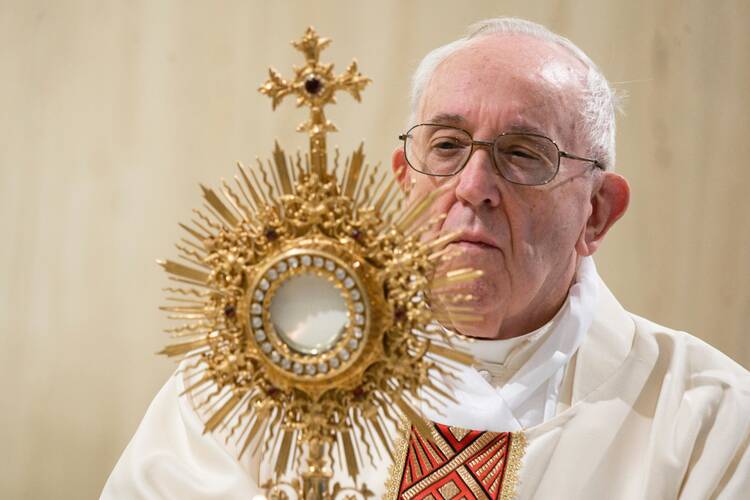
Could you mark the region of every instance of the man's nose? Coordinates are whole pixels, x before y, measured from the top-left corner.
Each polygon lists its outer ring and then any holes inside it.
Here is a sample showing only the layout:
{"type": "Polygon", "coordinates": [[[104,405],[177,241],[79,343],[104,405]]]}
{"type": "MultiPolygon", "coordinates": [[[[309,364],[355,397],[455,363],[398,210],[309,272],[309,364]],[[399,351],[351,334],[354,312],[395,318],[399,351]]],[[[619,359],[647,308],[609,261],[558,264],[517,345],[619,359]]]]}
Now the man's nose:
{"type": "Polygon", "coordinates": [[[487,205],[491,207],[497,207],[500,202],[500,192],[498,187],[499,177],[496,172],[490,151],[484,147],[477,147],[473,152],[466,165],[458,175],[458,183],[455,190],[456,197],[473,206],[487,205]]]}

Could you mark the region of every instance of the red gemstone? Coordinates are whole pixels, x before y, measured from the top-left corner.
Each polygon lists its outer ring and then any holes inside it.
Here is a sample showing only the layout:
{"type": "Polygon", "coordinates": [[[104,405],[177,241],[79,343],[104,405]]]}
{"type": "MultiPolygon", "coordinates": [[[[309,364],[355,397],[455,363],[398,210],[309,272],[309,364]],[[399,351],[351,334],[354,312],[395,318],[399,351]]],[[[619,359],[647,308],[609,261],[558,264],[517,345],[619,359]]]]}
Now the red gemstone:
{"type": "Polygon", "coordinates": [[[226,317],[232,318],[234,317],[236,313],[236,308],[232,305],[227,305],[224,309],[224,313],[226,317]]]}
{"type": "Polygon", "coordinates": [[[396,321],[400,322],[406,319],[406,312],[404,308],[400,307],[394,311],[394,316],[396,320],[396,321]]]}
{"type": "Polygon", "coordinates": [[[359,229],[355,228],[351,230],[351,236],[353,239],[358,240],[361,236],[361,232],[359,229]]]}
{"type": "Polygon", "coordinates": [[[304,86],[306,91],[310,94],[314,95],[319,93],[322,88],[322,83],[319,78],[315,77],[316,76],[312,76],[305,80],[304,86]]]}
{"type": "Polygon", "coordinates": [[[277,239],[278,238],[278,234],[276,230],[272,228],[270,228],[265,231],[265,235],[268,241],[273,241],[277,239]]]}

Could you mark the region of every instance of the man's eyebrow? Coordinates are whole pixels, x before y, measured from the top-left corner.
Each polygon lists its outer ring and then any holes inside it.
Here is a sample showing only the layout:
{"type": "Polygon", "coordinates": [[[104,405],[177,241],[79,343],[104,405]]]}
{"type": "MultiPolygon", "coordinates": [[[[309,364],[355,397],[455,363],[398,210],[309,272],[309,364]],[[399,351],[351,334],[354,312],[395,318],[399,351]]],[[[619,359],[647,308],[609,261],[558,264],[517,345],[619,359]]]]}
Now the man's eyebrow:
{"type": "Polygon", "coordinates": [[[445,113],[438,113],[432,117],[429,121],[429,123],[444,124],[455,125],[459,125],[465,123],[465,118],[461,115],[457,114],[445,113]]]}
{"type": "Polygon", "coordinates": [[[548,132],[537,127],[526,124],[513,124],[503,131],[505,133],[522,133],[535,134],[539,135],[548,136],[548,132]]]}
{"type": "MultiPolygon", "coordinates": [[[[425,123],[432,123],[458,126],[466,124],[466,120],[463,115],[450,113],[439,113],[433,116],[425,123]]],[[[532,125],[521,123],[512,124],[500,132],[502,133],[527,133],[548,136],[548,132],[532,125]]]]}

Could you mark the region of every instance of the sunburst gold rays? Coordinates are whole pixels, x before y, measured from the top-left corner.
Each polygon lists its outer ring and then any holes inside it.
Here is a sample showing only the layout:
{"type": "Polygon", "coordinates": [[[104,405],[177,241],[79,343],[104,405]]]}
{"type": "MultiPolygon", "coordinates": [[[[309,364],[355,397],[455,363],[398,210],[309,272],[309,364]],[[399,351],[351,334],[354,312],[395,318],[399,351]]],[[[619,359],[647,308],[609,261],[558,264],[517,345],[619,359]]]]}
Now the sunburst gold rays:
{"type": "Polygon", "coordinates": [[[208,237],[206,234],[202,234],[197,231],[193,228],[190,227],[182,223],[179,223],[179,226],[189,233],[189,234],[195,238],[200,242],[202,242],[208,237]]]}
{"type": "Polygon", "coordinates": [[[341,434],[340,439],[332,442],[330,446],[338,448],[338,452],[344,456],[346,467],[352,477],[356,477],[367,460],[372,466],[376,466],[376,459],[383,460],[383,454],[393,457],[393,439],[388,438],[388,433],[382,426],[377,413],[367,415],[359,411],[353,411],[349,416],[347,422],[349,428],[348,432],[341,434]]]}
{"type": "Polygon", "coordinates": [[[177,249],[180,257],[191,263],[204,268],[210,268],[203,260],[205,258],[205,254],[198,251],[185,245],[175,244],[175,246],[177,249]]]}
{"type": "Polygon", "coordinates": [[[445,193],[447,188],[442,186],[421,197],[414,200],[393,223],[397,230],[403,233],[407,233],[415,224],[422,220],[423,217],[433,205],[438,198],[445,193]]]}
{"type": "Polygon", "coordinates": [[[343,450],[343,453],[349,476],[355,480],[359,474],[359,467],[357,458],[355,452],[354,442],[351,435],[352,431],[347,430],[340,433],[343,450]]]}
{"type": "Polygon", "coordinates": [[[205,303],[203,301],[199,301],[191,298],[179,297],[175,297],[169,296],[164,298],[167,301],[188,304],[197,305],[202,307],[205,303]]]}
{"type": "MultiPolygon", "coordinates": [[[[250,178],[252,179],[252,183],[255,185],[256,189],[263,201],[263,204],[267,206],[273,204],[271,196],[273,194],[269,192],[270,186],[266,183],[261,183],[261,182],[256,174],[256,170],[264,171],[264,167],[262,163],[259,158],[256,158],[257,169],[249,169],[250,178]]],[[[266,178],[267,180],[267,173],[266,178]]]]}
{"type": "Polygon", "coordinates": [[[222,192],[227,200],[237,213],[241,214],[243,222],[250,223],[252,219],[253,215],[250,208],[244,204],[240,198],[227,182],[222,178],[222,192]]]}
{"type": "Polygon", "coordinates": [[[280,431],[281,439],[275,461],[274,472],[277,477],[282,477],[288,468],[293,446],[293,438],[295,437],[296,431],[289,429],[283,429],[280,431]]]}
{"type": "MultiPolygon", "coordinates": [[[[274,180],[273,173],[271,169],[264,166],[260,158],[256,157],[256,162],[259,167],[255,170],[259,172],[263,188],[263,192],[267,198],[267,203],[270,205],[278,205],[279,196],[278,185],[275,191],[274,186],[270,180],[274,180]]],[[[252,170],[251,175],[257,180],[252,170]]],[[[268,166],[270,167],[270,162],[268,162],[268,166]]]]}
{"type": "MultiPolygon", "coordinates": [[[[316,446],[321,447],[321,456],[326,455],[332,462],[334,456],[338,457],[340,465],[350,477],[356,481],[361,474],[365,462],[369,462],[372,466],[376,466],[376,460],[383,460],[382,452],[391,457],[394,452],[393,447],[394,437],[389,437],[388,431],[384,430],[381,416],[349,415],[341,428],[330,440],[323,442],[317,442],[316,446]]],[[[274,454],[274,475],[278,478],[282,477],[289,469],[292,462],[299,463],[306,450],[301,441],[299,432],[292,429],[277,428],[275,432],[271,431],[274,426],[270,425],[264,440],[268,443],[273,442],[269,450],[274,454]]]]}
{"type": "MultiPolygon", "coordinates": [[[[252,395],[255,393],[257,397],[257,391],[249,390],[245,391],[240,391],[241,397],[237,404],[233,406],[233,407],[214,430],[215,433],[224,433],[224,441],[228,444],[239,426],[242,422],[241,416],[246,412],[248,401],[252,400],[252,395]],[[228,428],[231,424],[235,424],[229,431],[228,428]]],[[[238,393],[235,390],[233,394],[238,393]]]]}
{"type": "Polygon", "coordinates": [[[197,217],[197,221],[194,217],[190,221],[196,229],[202,231],[210,236],[211,235],[222,230],[226,230],[227,226],[219,215],[208,204],[204,203],[201,209],[193,209],[192,212],[197,217]],[[209,216],[204,212],[208,212],[209,216]]]}
{"type": "Polygon", "coordinates": [[[258,160],[257,168],[249,169],[239,162],[237,164],[238,175],[233,176],[235,187],[223,179],[220,191],[218,192],[204,185],[200,185],[206,203],[204,207],[206,214],[201,210],[193,210],[199,220],[193,219],[190,225],[181,223],[179,224],[197,243],[187,240],[182,241],[191,246],[191,251],[184,246],[179,250],[194,263],[202,261],[200,251],[206,251],[206,242],[221,231],[235,227],[243,222],[252,226],[262,212],[274,207],[279,194],[285,195],[294,194],[292,166],[292,161],[286,162],[284,150],[276,143],[273,153],[274,163],[266,165],[258,160]]]}
{"type": "MultiPolygon", "coordinates": [[[[247,416],[247,422],[245,428],[240,434],[237,441],[241,443],[241,447],[238,456],[240,459],[249,449],[253,455],[264,440],[264,434],[263,430],[269,426],[271,422],[281,417],[281,413],[277,411],[275,415],[272,415],[272,409],[268,405],[260,407],[258,410],[254,410],[252,404],[248,402],[248,410],[245,411],[244,416],[247,416]],[[256,444],[251,451],[250,449],[254,442],[256,444]]],[[[270,427],[275,433],[275,425],[270,427]]]]}
{"type": "Polygon", "coordinates": [[[230,226],[236,226],[239,221],[214,191],[201,184],[200,186],[203,192],[204,197],[210,206],[214,208],[223,219],[230,226]]]}
{"type": "MultiPolygon", "coordinates": [[[[237,167],[244,182],[244,186],[248,191],[252,199],[252,203],[253,207],[256,211],[263,205],[263,203],[257,191],[246,170],[246,168],[241,162],[237,162],[237,167]]],[[[238,178],[235,178],[239,186],[242,186],[238,178]]]]}
{"type": "Polygon", "coordinates": [[[470,354],[439,344],[435,342],[431,342],[429,345],[428,350],[435,355],[448,359],[466,366],[470,366],[474,363],[474,359],[470,354]]]}
{"type": "Polygon", "coordinates": [[[212,328],[212,324],[205,322],[196,322],[182,325],[175,327],[164,329],[164,332],[174,338],[189,337],[209,334],[212,328]]]}
{"type": "Polygon", "coordinates": [[[459,315],[468,321],[476,316],[465,303],[471,296],[450,294],[450,287],[480,276],[469,268],[436,273],[438,266],[456,255],[447,245],[455,235],[448,234],[422,244],[421,239],[443,221],[442,215],[431,215],[432,204],[443,193],[438,189],[421,198],[408,198],[395,178],[385,179],[379,165],[366,165],[361,145],[346,161],[341,178],[338,174],[338,153],[332,171],[312,171],[308,159],[287,157],[278,144],[274,145],[273,160],[247,168],[240,163],[232,185],[222,180],[219,190],[201,186],[205,204],[190,225],[180,224],[190,237],[177,246],[181,258],[189,262],[160,261],[172,280],[184,286],[165,288],[171,295],[162,310],[187,323],[167,330],[177,340],[160,354],[194,359],[203,371],[188,382],[184,391],[194,397],[207,432],[227,432],[226,440],[234,439],[240,454],[260,454],[272,460],[274,473],[279,477],[297,465],[314,439],[324,444],[330,457],[337,453],[351,478],[361,477],[365,461],[374,462],[393,455],[394,432],[403,414],[423,431],[428,428],[419,408],[424,394],[437,401],[451,401],[452,396],[425,377],[429,371],[443,372],[430,355],[465,364],[470,361],[466,355],[456,354],[444,345],[429,341],[427,332],[413,348],[403,349],[395,346],[421,334],[432,321],[459,315]],[[258,346],[248,338],[248,299],[254,267],[301,238],[308,238],[311,232],[349,257],[376,268],[371,275],[390,283],[383,299],[389,306],[375,314],[394,320],[373,334],[394,345],[385,350],[391,358],[367,361],[373,364],[341,388],[311,398],[303,391],[275,384],[258,346]],[[445,308],[432,310],[421,298],[438,298],[445,308]],[[413,366],[414,370],[397,369],[382,371],[378,366],[413,366]]]}
{"type": "MultiPolygon", "coordinates": [[[[183,298],[187,297],[204,298],[211,294],[194,288],[182,288],[166,287],[161,290],[168,293],[173,293],[181,295],[183,298]]],[[[187,300],[191,300],[195,301],[197,300],[191,298],[187,300]]],[[[167,297],[168,301],[172,298],[167,297]]]]}
{"type": "Polygon", "coordinates": [[[253,217],[263,210],[275,205],[279,197],[283,195],[290,195],[294,193],[294,187],[292,183],[291,161],[287,162],[284,150],[275,142],[273,153],[273,163],[269,162],[265,165],[256,157],[256,169],[249,169],[239,162],[237,164],[239,175],[234,177],[237,187],[242,195],[241,199],[227,183],[223,182],[223,194],[236,211],[243,214],[246,222],[250,222],[253,217]]]}
{"type": "MultiPolygon", "coordinates": [[[[423,386],[422,391],[431,395],[431,397],[437,400],[441,399],[445,401],[448,401],[458,406],[459,401],[451,394],[440,387],[431,381],[430,381],[423,386]]],[[[425,400],[428,404],[429,404],[429,400],[425,400]]]]}
{"type": "Polygon", "coordinates": [[[365,175],[361,176],[362,180],[359,184],[355,193],[354,200],[353,209],[356,213],[357,210],[362,204],[367,202],[372,199],[372,194],[376,183],[376,179],[381,178],[381,179],[385,176],[379,175],[381,163],[378,163],[373,166],[368,168],[369,172],[365,175]]]}
{"type": "MultiPolygon", "coordinates": [[[[396,437],[394,432],[399,421],[389,412],[396,412],[407,415],[417,423],[420,414],[414,407],[414,403],[397,395],[379,411],[369,414],[353,411],[347,415],[343,428],[331,440],[324,443],[329,457],[338,456],[347,474],[355,480],[361,476],[363,464],[368,461],[372,466],[386,457],[393,457],[396,437]],[[389,420],[391,425],[386,425],[385,420],[389,420]]],[[[232,435],[242,426],[246,429],[235,440],[241,448],[239,457],[246,453],[260,453],[262,457],[272,455],[274,476],[280,478],[290,469],[292,462],[297,463],[305,451],[305,446],[298,431],[293,428],[286,428],[279,425],[283,410],[271,411],[269,405],[256,410],[249,403],[246,410],[236,410],[232,435]],[[261,450],[261,443],[265,443],[265,448],[261,450]]],[[[238,402],[239,398],[234,397],[220,401],[221,407],[207,423],[209,427],[215,428],[220,417],[230,413],[228,409],[245,403],[238,402]]],[[[429,390],[449,399],[450,395],[430,385],[429,390]]],[[[198,384],[206,383],[200,380],[198,384]]]]}
{"type": "Polygon", "coordinates": [[[201,387],[203,387],[207,384],[213,383],[213,377],[209,374],[203,371],[203,376],[186,387],[180,394],[180,396],[191,393],[201,387]]]}
{"type": "Polygon", "coordinates": [[[356,417],[351,419],[352,424],[362,438],[358,439],[360,459],[364,462],[366,458],[369,462],[369,463],[374,465],[376,462],[375,456],[377,455],[382,461],[378,447],[371,444],[372,440],[372,432],[365,423],[366,421],[359,416],[356,417]]]}
{"type": "Polygon", "coordinates": [[[194,219],[191,220],[195,227],[210,235],[227,228],[221,217],[208,205],[204,203],[203,208],[205,210],[211,215],[211,217],[207,216],[204,212],[199,209],[192,209],[193,214],[197,216],[200,222],[194,219]]]}
{"type": "Polygon", "coordinates": [[[158,260],[157,263],[163,267],[168,273],[191,280],[204,283],[208,281],[208,273],[193,268],[170,260],[158,260]]]}
{"type": "Polygon", "coordinates": [[[343,177],[342,176],[341,191],[342,195],[350,199],[354,199],[355,190],[360,180],[364,163],[364,159],[363,144],[361,143],[357,150],[352,153],[351,159],[348,160],[343,177]]]}
{"type": "Polygon", "coordinates": [[[393,441],[386,433],[377,414],[372,416],[371,416],[365,420],[367,424],[376,434],[371,438],[375,441],[376,436],[383,448],[391,459],[392,461],[394,456],[393,441]]]}
{"type": "Polygon", "coordinates": [[[432,284],[430,295],[433,317],[438,322],[448,328],[459,331],[466,327],[479,324],[485,319],[483,314],[479,313],[472,305],[473,298],[472,294],[463,294],[459,293],[466,286],[483,276],[483,271],[470,268],[460,268],[447,270],[443,269],[437,272],[432,284]]]}
{"type": "Polygon", "coordinates": [[[439,290],[447,286],[472,281],[482,276],[483,272],[480,270],[469,268],[464,268],[447,271],[443,274],[438,276],[433,280],[432,285],[433,290],[439,290]]]}
{"type": "MultiPolygon", "coordinates": [[[[257,204],[252,201],[248,195],[249,191],[246,186],[244,186],[239,176],[235,175],[234,174],[233,179],[238,190],[240,192],[247,207],[248,216],[252,222],[253,216],[257,211],[257,204]]],[[[238,162],[238,169],[240,169],[240,165],[238,162]]]]}
{"type": "Polygon", "coordinates": [[[245,392],[239,391],[235,391],[211,416],[205,423],[204,426],[203,434],[212,431],[221,424],[224,420],[235,408],[242,400],[245,392]]]}
{"type": "Polygon", "coordinates": [[[431,428],[426,421],[422,414],[413,408],[400,394],[396,393],[393,398],[394,403],[405,417],[416,427],[420,434],[428,440],[432,441],[432,435],[431,428]]]}
{"type": "Polygon", "coordinates": [[[203,411],[205,414],[213,416],[215,412],[220,410],[222,406],[222,403],[226,402],[227,398],[231,393],[232,391],[225,386],[215,384],[206,388],[214,390],[205,390],[208,394],[203,397],[203,399],[198,401],[196,398],[197,392],[193,392],[192,394],[194,401],[194,408],[198,411],[203,411]]]}
{"type": "MultiPolygon", "coordinates": [[[[236,227],[241,223],[249,223],[256,215],[259,209],[267,208],[267,202],[272,194],[269,183],[261,184],[252,171],[249,175],[242,165],[238,163],[238,170],[244,184],[236,176],[237,192],[224,181],[219,193],[203,185],[200,186],[205,200],[205,214],[200,210],[193,210],[197,217],[189,224],[179,224],[192,238],[182,239],[183,245],[177,245],[179,256],[188,264],[167,260],[157,261],[170,276],[170,280],[189,286],[181,288],[170,287],[167,291],[201,299],[188,304],[162,306],[162,310],[171,313],[170,318],[193,321],[178,327],[167,329],[167,333],[175,337],[187,337],[189,341],[172,344],[160,352],[169,356],[183,356],[194,350],[208,346],[207,335],[216,327],[210,321],[221,301],[217,297],[228,297],[227,292],[216,288],[211,281],[212,262],[208,262],[212,241],[218,234],[236,227]]],[[[284,154],[278,145],[274,152],[277,164],[276,173],[285,192],[290,191],[291,186],[287,164],[279,159],[284,154]]],[[[261,172],[261,179],[268,179],[267,173],[261,172]]],[[[235,306],[227,305],[227,312],[232,311],[235,306]]]]}
{"type": "Polygon", "coordinates": [[[175,313],[202,313],[204,310],[204,304],[196,305],[172,306],[160,306],[159,309],[163,311],[175,313]]]}
{"type": "MultiPolygon", "coordinates": [[[[477,277],[469,268],[446,273],[438,270],[453,254],[444,250],[451,234],[423,244],[422,238],[443,220],[429,210],[443,191],[439,189],[420,197],[410,195],[414,183],[400,184],[395,177],[386,182],[379,165],[366,165],[362,144],[346,159],[340,176],[338,150],[329,170],[325,133],[336,130],[324,116],[323,107],[333,101],[334,90],[348,90],[356,99],[368,81],[353,63],[341,77],[333,77],[331,65],[318,64],[318,52],[328,44],[310,29],[298,48],[305,49],[307,67],[297,70],[295,82],[286,82],[275,71],[260,91],[271,96],[274,106],[292,89],[311,109],[311,118],[302,128],[310,133],[310,153],[289,158],[276,142],[270,159],[248,168],[238,163],[238,173],[215,189],[201,185],[204,202],[189,224],[180,224],[190,237],[176,247],[183,262],[160,261],[172,281],[181,285],[169,288],[168,304],[161,309],[184,323],[167,331],[177,339],[161,353],[186,359],[185,390],[203,420],[205,432],[227,433],[226,440],[233,439],[240,452],[270,456],[275,477],[301,467],[304,456],[315,475],[322,469],[326,450],[331,460],[335,451],[354,482],[363,475],[363,463],[394,456],[394,435],[403,414],[426,436],[431,436],[420,410],[421,393],[441,401],[451,401],[451,395],[429,379],[428,373],[446,371],[432,359],[446,353],[426,330],[442,314],[472,316],[464,302],[448,296],[451,286],[477,277]],[[269,305],[279,281],[294,276],[284,270],[299,266],[309,266],[317,260],[345,285],[358,293],[348,304],[353,335],[333,351],[302,356],[291,352],[268,325],[269,305]],[[433,296],[447,306],[441,311],[430,309],[433,296]]],[[[462,363],[466,357],[454,355],[443,358],[462,363]]],[[[446,332],[437,332],[444,341],[451,336],[446,332]]]]}
{"type": "Polygon", "coordinates": [[[373,166],[368,165],[360,171],[359,180],[356,186],[352,199],[353,201],[352,210],[356,213],[358,208],[368,197],[367,193],[373,186],[375,177],[377,174],[380,167],[380,163],[378,163],[373,166]]]}
{"type": "Polygon", "coordinates": [[[279,145],[276,140],[274,144],[273,156],[275,167],[275,172],[280,184],[281,194],[291,195],[294,192],[291,180],[291,173],[287,163],[285,152],[279,145]]]}
{"type": "Polygon", "coordinates": [[[170,357],[183,355],[196,350],[202,347],[206,347],[209,343],[208,337],[167,346],[157,354],[162,354],[170,357]]]}

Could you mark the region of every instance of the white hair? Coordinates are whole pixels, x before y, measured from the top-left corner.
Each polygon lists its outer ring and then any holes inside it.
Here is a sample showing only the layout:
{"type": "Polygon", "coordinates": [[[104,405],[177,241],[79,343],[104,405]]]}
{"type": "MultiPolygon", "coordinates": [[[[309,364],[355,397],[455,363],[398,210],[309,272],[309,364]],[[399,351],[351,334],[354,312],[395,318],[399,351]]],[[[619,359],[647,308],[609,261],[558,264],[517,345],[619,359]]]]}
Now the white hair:
{"type": "Polygon", "coordinates": [[[600,70],[585,53],[568,39],[557,34],[539,24],[518,18],[501,17],[481,21],[470,26],[466,36],[431,51],[420,62],[412,78],[410,123],[415,123],[420,103],[425,90],[436,68],[452,54],[467,46],[476,39],[494,34],[519,34],[526,35],[561,46],[583,64],[586,69],[583,100],[581,112],[583,138],[589,145],[589,155],[608,170],[613,170],[615,162],[615,111],[618,107],[619,99],[600,70]]]}

